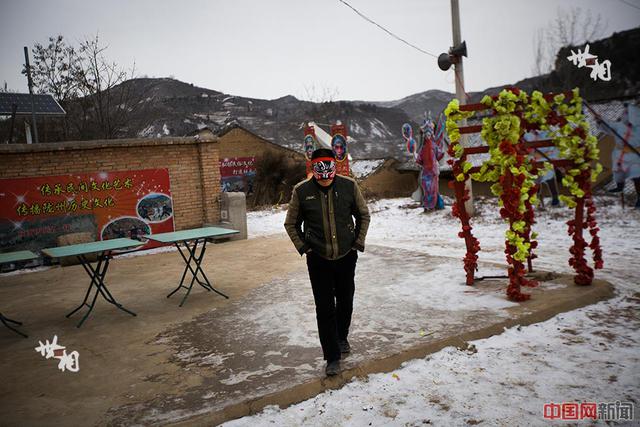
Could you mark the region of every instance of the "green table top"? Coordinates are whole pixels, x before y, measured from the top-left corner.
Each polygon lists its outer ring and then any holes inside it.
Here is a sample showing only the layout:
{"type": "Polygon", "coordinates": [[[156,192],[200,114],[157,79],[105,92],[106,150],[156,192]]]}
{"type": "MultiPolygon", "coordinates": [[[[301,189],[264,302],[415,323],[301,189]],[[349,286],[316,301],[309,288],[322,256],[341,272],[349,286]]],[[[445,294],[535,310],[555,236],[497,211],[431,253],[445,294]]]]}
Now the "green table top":
{"type": "Polygon", "coordinates": [[[52,258],[56,258],[68,256],[75,256],[114,250],[119,250],[142,245],[145,243],[128,238],[118,238],[114,239],[85,243],[43,249],[42,252],[46,255],[52,258]]]}
{"type": "Polygon", "coordinates": [[[19,261],[23,261],[35,259],[39,257],[39,256],[32,252],[27,250],[17,251],[4,253],[0,253],[0,264],[5,264],[19,261]]]}
{"type": "Polygon", "coordinates": [[[218,227],[205,227],[194,229],[156,234],[146,235],[144,237],[158,242],[167,243],[173,243],[206,238],[227,236],[240,233],[238,230],[227,229],[218,227]]]}

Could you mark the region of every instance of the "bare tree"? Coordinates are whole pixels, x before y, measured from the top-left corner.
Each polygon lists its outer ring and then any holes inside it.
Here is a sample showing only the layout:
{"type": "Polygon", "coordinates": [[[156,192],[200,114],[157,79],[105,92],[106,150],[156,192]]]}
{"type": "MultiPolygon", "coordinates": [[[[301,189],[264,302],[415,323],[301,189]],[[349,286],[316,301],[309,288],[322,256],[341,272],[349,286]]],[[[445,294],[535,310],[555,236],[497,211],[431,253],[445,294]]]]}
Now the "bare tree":
{"type": "Polygon", "coordinates": [[[607,25],[602,19],[601,15],[594,16],[590,10],[585,11],[579,7],[574,7],[568,10],[557,8],[557,17],[546,26],[538,29],[533,39],[534,63],[532,70],[536,75],[546,74],[553,70],[559,49],[565,46],[576,46],[604,36],[607,25]]]}
{"type": "MultiPolygon", "coordinates": [[[[75,48],[67,44],[62,35],[49,37],[47,46],[37,42],[32,49],[33,63],[31,67],[31,74],[36,93],[51,94],[67,110],[69,102],[78,97],[78,83],[75,77],[77,62],[77,57],[75,48]]],[[[70,121],[66,116],[62,121],[62,138],[68,138],[70,121]]],[[[26,68],[23,68],[22,73],[26,75],[26,68]]]]}
{"type": "Polygon", "coordinates": [[[60,102],[64,102],[76,97],[78,93],[78,85],[74,75],[76,68],[76,62],[77,58],[75,48],[67,44],[62,35],[49,38],[49,44],[45,46],[39,43],[35,44],[32,50],[33,60],[33,66],[31,70],[34,86],[39,93],[46,93],[51,94],[60,102]]]}
{"type": "Polygon", "coordinates": [[[111,61],[105,57],[104,53],[108,47],[100,44],[99,35],[92,39],[83,41],[78,50],[75,77],[81,97],[79,101],[86,119],[82,125],[96,126],[98,132],[95,136],[108,139],[117,137],[119,132],[126,126],[128,116],[137,108],[139,99],[133,96],[132,85],[122,85],[126,81],[135,77],[135,65],[128,70],[111,61]]]}
{"type": "Polygon", "coordinates": [[[304,92],[301,98],[307,101],[319,103],[328,102],[334,102],[339,95],[339,91],[337,87],[331,87],[324,85],[320,85],[313,84],[309,85],[304,85],[304,92]]]}
{"type": "Polygon", "coordinates": [[[32,76],[37,92],[52,94],[68,112],[64,124],[63,139],[72,138],[85,139],[104,138],[108,139],[119,137],[126,133],[128,125],[134,116],[142,107],[141,98],[144,94],[141,90],[135,90],[135,85],[125,83],[135,77],[135,65],[129,69],[120,66],[104,56],[108,46],[102,45],[98,36],[83,41],[76,47],[68,45],[62,35],[50,37],[48,46],[36,43],[32,50],[33,60],[32,76]]]}

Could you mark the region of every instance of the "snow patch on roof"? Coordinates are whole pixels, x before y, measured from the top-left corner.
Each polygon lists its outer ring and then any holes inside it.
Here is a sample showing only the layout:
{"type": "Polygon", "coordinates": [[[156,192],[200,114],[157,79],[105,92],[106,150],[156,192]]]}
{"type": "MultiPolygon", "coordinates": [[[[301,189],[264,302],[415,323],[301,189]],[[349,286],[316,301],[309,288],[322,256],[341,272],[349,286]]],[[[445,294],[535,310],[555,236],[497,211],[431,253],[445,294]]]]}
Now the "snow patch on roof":
{"type": "Polygon", "coordinates": [[[356,178],[361,179],[371,174],[380,168],[384,163],[385,159],[373,159],[371,160],[355,160],[350,163],[350,169],[353,174],[356,178]]]}

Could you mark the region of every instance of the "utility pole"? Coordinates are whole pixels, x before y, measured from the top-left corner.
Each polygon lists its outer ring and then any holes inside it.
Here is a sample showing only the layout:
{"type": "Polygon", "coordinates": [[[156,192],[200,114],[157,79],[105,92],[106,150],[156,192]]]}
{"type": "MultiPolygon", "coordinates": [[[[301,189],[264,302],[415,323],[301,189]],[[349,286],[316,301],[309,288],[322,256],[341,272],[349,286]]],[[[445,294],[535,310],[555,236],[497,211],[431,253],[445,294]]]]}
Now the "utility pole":
{"type": "MultiPolygon", "coordinates": [[[[466,105],[466,96],[464,88],[463,59],[461,54],[454,65],[456,96],[460,105],[466,105]]],[[[460,27],[459,0],[451,0],[452,29],[453,35],[453,46],[454,48],[460,45],[462,41],[460,27]]],[[[473,195],[471,177],[465,183],[465,189],[468,190],[469,198],[465,203],[465,209],[470,216],[474,215],[473,195]]],[[[461,143],[463,147],[468,147],[468,139],[467,135],[461,135],[461,143]]],[[[462,126],[466,126],[466,119],[461,124],[462,126]]]]}
{"type": "Polygon", "coordinates": [[[30,95],[32,110],[32,125],[34,140],[36,144],[39,142],[35,111],[35,101],[33,91],[33,84],[32,80],[29,59],[28,49],[25,45],[24,50],[25,60],[25,64],[26,72],[28,80],[28,87],[30,95]]]}

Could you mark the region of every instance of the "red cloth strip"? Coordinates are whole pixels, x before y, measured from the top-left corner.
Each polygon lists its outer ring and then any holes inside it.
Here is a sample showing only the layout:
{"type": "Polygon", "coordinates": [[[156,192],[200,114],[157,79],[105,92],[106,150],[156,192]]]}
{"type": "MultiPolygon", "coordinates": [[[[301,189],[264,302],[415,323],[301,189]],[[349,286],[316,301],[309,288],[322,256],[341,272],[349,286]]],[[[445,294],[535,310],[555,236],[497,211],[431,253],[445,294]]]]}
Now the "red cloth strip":
{"type": "Polygon", "coordinates": [[[320,157],[315,159],[314,160],[313,158],[312,163],[317,163],[323,161],[334,161],[337,159],[330,157],[320,157]]]}

